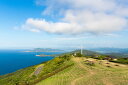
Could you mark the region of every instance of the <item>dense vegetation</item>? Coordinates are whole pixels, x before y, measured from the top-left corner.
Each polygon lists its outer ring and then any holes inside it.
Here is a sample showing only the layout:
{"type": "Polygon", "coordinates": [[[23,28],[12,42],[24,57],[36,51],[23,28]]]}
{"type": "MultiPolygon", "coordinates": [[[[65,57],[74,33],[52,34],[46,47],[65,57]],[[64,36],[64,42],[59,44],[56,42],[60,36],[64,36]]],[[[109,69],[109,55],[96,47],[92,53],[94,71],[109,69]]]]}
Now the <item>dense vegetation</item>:
{"type": "Polygon", "coordinates": [[[17,85],[21,83],[23,84],[25,81],[29,81],[31,77],[29,79],[30,74],[35,70],[36,66],[30,66],[32,67],[25,68],[10,74],[5,75],[1,77],[0,78],[0,84],[3,85],[17,85]]]}
{"type": "Polygon", "coordinates": [[[128,58],[119,58],[116,60],[111,60],[111,62],[121,63],[124,64],[128,64],[128,58]]]}

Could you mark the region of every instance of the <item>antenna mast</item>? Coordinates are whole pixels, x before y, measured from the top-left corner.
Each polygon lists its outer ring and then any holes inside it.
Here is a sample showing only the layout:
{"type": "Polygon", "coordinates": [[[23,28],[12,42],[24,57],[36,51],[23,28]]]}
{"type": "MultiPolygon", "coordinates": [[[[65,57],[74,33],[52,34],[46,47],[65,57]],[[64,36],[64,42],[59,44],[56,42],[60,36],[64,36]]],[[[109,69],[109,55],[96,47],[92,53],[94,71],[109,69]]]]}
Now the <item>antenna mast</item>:
{"type": "Polygon", "coordinates": [[[83,54],[83,46],[81,44],[81,54],[83,54]]]}

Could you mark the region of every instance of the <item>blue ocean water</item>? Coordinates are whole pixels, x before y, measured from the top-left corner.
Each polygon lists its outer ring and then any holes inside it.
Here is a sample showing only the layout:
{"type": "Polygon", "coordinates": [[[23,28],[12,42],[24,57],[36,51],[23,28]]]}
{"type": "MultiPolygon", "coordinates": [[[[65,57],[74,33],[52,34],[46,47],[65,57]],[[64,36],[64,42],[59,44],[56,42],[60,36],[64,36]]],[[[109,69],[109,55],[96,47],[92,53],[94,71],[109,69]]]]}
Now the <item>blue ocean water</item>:
{"type": "Polygon", "coordinates": [[[40,57],[34,55],[45,54],[47,55],[50,54],[48,55],[53,54],[59,54],[59,52],[51,52],[53,53],[47,52],[24,52],[21,50],[0,50],[0,75],[3,75],[8,73],[15,72],[17,70],[30,66],[38,64],[43,62],[46,61],[53,59],[53,57],[40,57]]]}

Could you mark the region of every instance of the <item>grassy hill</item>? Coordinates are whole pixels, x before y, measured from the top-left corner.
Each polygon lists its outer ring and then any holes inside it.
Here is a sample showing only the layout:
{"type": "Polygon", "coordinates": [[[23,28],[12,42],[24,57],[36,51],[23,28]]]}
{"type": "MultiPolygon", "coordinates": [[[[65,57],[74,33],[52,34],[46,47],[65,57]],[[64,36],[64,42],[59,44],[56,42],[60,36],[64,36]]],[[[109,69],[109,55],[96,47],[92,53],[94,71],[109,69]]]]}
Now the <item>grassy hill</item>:
{"type": "Polygon", "coordinates": [[[85,57],[81,57],[78,55],[74,56],[73,55],[74,53],[78,53],[79,54],[80,50],[76,50],[76,51],[71,52],[59,55],[59,56],[54,58],[53,60],[48,61],[41,64],[22,69],[13,73],[1,76],[0,77],[0,85],[127,85],[128,81],[128,59],[120,59],[115,61],[119,61],[117,63],[111,62],[108,61],[110,60],[103,60],[107,57],[103,55],[96,52],[85,50],[83,51],[83,55],[81,55],[85,57]],[[101,55],[97,57],[93,57],[93,55],[101,55]],[[123,62],[124,64],[119,64],[123,62]],[[90,58],[87,56],[91,56],[90,58]],[[97,59],[94,59],[95,58],[97,59]]]}
{"type": "Polygon", "coordinates": [[[37,65],[22,69],[13,73],[1,76],[0,79],[0,85],[35,85],[35,83],[39,82],[39,81],[47,78],[53,75],[58,72],[62,71],[63,69],[67,68],[73,64],[72,62],[69,62],[70,58],[67,54],[66,56],[62,56],[54,58],[54,59],[41,64],[37,65]]]}
{"type": "MultiPolygon", "coordinates": [[[[94,51],[86,50],[84,48],[83,53],[83,55],[89,56],[98,55],[102,55],[102,54],[94,51]]],[[[54,56],[61,56],[66,54],[70,54],[79,53],[82,51],[80,50],[74,50],[76,51],[66,52],[66,53],[51,55],[54,56]]]]}
{"type": "MultiPolygon", "coordinates": [[[[102,54],[94,51],[86,50],[82,50],[83,55],[90,56],[96,55],[100,55],[102,54]]],[[[80,53],[82,51],[80,50],[76,50],[74,51],[70,52],[72,53],[80,53]]]]}
{"type": "Polygon", "coordinates": [[[41,81],[40,83],[36,84],[37,85],[127,85],[128,83],[128,70],[127,65],[112,63],[105,60],[98,60],[90,58],[86,59],[88,58],[72,58],[71,61],[74,62],[74,65],[60,72],[53,76],[41,81]],[[95,64],[92,66],[89,65],[85,63],[86,60],[93,61],[95,64]]]}

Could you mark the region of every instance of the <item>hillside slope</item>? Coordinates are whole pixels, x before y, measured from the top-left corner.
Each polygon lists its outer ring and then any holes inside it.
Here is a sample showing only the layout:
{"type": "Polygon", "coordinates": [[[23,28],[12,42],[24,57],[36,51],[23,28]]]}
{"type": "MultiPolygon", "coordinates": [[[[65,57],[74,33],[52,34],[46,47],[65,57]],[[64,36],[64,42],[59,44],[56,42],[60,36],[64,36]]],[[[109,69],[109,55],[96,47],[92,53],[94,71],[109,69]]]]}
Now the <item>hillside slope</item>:
{"type": "Polygon", "coordinates": [[[38,65],[33,66],[29,67],[16,71],[16,72],[1,76],[0,77],[0,85],[36,85],[34,84],[49,77],[57,73],[58,72],[62,71],[62,70],[71,66],[72,64],[73,63],[68,60],[70,60],[70,56],[66,55],[64,56],[60,56],[55,58],[51,60],[38,65]]]}
{"type": "MultiPolygon", "coordinates": [[[[67,53],[66,55],[62,55],[54,58],[54,59],[43,63],[38,65],[33,66],[23,69],[20,70],[10,74],[4,75],[0,77],[0,85],[127,85],[128,83],[128,64],[122,64],[111,62],[110,62],[107,60],[103,60],[105,56],[102,56],[96,57],[98,59],[94,59],[95,57],[90,57],[90,58],[87,56],[82,57],[78,57],[78,56],[79,52],[75,57],[72,55],[76,52],[78,52],[80,51],[75,51],[72,53],[67,53]]],[[[127,59],[122,60],[124,61],[121,60],[121,62],[127,61],[127,59]]],[[[86,52],[88,52],[87,50],[86,52]]],[[[95,54],[94,52],[93,54],[95,54]]]]}
{"type": "Polygon", "coordinates": [[[72,58],[71,61],[74,62],[74,65],[53,76],[41,81],[40,83],[36,84],[37,85],[127,85],[128,83],[128,65],[119,64],[106,61],[107,60],[98,60],[90,58],[86,59],[88,58],[72,58]],[[86,61],[90,61],[94,63],[95,64],[91,66],[84,62],[86,61]]]}

